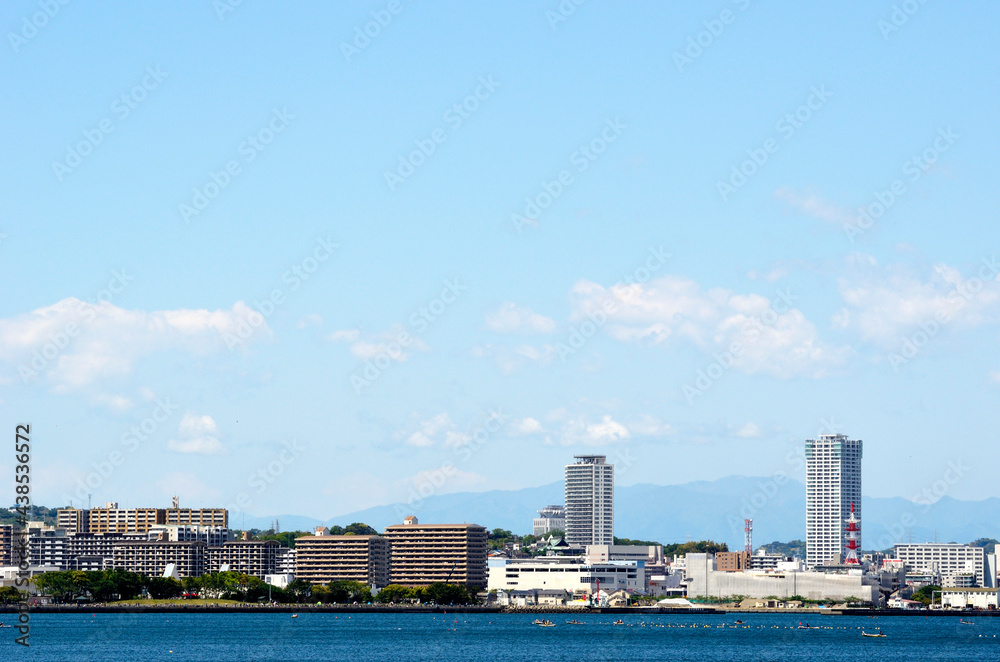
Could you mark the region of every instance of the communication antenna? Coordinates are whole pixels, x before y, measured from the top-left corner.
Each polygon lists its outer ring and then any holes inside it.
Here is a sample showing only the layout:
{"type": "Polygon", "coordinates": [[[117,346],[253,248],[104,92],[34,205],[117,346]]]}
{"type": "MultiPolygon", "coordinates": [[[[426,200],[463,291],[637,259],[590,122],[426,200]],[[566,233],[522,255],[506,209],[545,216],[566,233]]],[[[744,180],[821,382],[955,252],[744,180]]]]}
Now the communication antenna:
{"type": "Polygon", "coordinates": [[[745,519],[745,551],[747,556],[751,556],[753,552],[752,537],[753,523],[753,519],[745,519]]]}

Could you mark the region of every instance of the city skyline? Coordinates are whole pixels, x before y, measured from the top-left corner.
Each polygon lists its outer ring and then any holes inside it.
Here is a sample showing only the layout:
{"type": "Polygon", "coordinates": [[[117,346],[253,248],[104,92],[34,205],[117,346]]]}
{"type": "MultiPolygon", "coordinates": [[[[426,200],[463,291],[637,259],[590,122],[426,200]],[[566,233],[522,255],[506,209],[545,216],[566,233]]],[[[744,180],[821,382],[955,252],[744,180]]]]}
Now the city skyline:
{"type": "MultiPolygon", "coordinates": [[[[6,185],[0,212],[0,273],[8,286],[0,303],[0,408],[9,426],[31,422],[32,501],[53,507],[119,500],[124,505],[160,504],[181,493],[187,506],[229,506],[234,518],[292,513],[323,518],[385,504],[418,505],[436,495],[518,489],[555,482],[572,454],[604,454],[616,468],[616,486],[675,485],[736,475],[806,479],[801,440],[841,432],[869,440],[866,462],[891,469],[867,487],[871,497],[940,495],[977,501],[998,495],[984,458],[998,441],[989,417],[1000,391],[1000,229],[993,220],[997,89],[988,73],[996,45],[970,36],[1000,27],[1000,8],[923,5],[901,25],[893,22],[893,3],[786,7],[727,0],[718,7],[575,4],[571,15],[526,1],[491,7],[403,2],[389,15],[387,4],[270,6],[244,2],[219,15],[210,3],[176,7],[106,3],[84,11],[70,3],[36,27],[37,3],[7,3],[1,9],[11,99],[0,128],[11,155],[0,167],[6,185]]],[[[0,478],[13,484],[14,458],[0,455],[0,478]]]]}

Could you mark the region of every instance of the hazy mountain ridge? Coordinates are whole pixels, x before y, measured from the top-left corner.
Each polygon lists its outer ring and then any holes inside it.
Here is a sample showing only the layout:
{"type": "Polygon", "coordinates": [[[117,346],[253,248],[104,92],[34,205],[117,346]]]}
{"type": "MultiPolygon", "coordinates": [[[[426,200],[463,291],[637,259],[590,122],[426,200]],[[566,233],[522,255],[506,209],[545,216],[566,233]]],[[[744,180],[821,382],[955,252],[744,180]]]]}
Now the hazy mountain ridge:
{"type": "MultiPolygon", "coordinates": [[[[732,476],[714,481],[700,481],[679,485],[640,484],[615,488],[615,533],[621,537],[669,542],[705,539],[727,542],[731,548],[743,548],[744,518],[753,518],[755,545],[775,540],[805,539],[805,485],[790,479],[779,484],[774,478],[732,476]]],[[[324,522],[308,517],[278,515],[282,530],[308,530],[321,524],[343,526],[353,522],[364,522],[380,530],[413,513],[423,522],[436,523],[467,522],[529,534],[536,511],[546,505],[563,503],[562,481],[524,489],[436,495],[415,503],[378,506],[333,517],[324,522]]],[[[865,549],[886,548],[897,542],[953,541],[966,543],[981,537],[1000,537],[1000,498],[990,498],[980,501],[961,501],[947,496],[932,504],[918,504],[903,498],[862,497],[862,541],[865,549]]],[[[246,527],[269,528],[274,518],[246,517],[246,527]]],[[[240,521],[235,518],[230,524],[239,529],[240,521]]]]}

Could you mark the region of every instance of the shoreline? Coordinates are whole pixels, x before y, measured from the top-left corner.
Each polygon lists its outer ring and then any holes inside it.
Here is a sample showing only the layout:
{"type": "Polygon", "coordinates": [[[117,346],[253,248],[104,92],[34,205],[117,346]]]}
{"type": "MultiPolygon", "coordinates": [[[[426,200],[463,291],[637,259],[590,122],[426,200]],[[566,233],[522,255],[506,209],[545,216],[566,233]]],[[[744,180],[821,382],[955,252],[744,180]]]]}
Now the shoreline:
{"type": "MultiPolygon", "coordinates": [[[[191,604],[164,605],[123,604],[119,605],[48,605],[31,607],[30,614],[116,613],[321,613],[401,613],[424,614],[455,613],[516,615],[558,614],[647,615],[681,615],[734,616],[754,614],[791,614],[821,616],[860,616],[873,617],[888,616],[927,617],[999,617],[1000,611],[970,610],[911,610],[835,609],[754,609],[695,608],[627,607],[588,608],[545,606],[519,607],[475,606],[393,606],[359,605],[198,605],[191,604]]],[[[18,614],[18,605],[0,605],[0,614],[18,614]]]]}

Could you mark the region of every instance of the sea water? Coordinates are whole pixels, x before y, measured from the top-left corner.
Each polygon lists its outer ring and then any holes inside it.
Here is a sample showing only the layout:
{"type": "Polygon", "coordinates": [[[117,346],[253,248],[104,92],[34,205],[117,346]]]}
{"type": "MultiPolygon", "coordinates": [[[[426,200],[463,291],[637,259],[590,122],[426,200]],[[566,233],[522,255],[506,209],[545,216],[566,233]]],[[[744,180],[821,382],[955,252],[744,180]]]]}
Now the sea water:
{"type": "Polygon", "coordinates": [[[29,648],[15,644],[15,629],[0,629],[0,660],[97,660],[132,662],[143,660],[340,660],[385,662],[399,660],[685,660],[712,661],[807,660],[818,662],[900,660],[1000,660],[1000,618],[972,617],[973,625],[962,624],[959,617],[895,616],[827,616],[796,614],[655,615],[539,614],[557,624],[548,628],[531,624],[537,615],[438,613],[301,613],[294,619],[287,613],[160,614],[138,613],[113,614],[82,612],[71,614],[31,614],[29,648]],[[862,638],[862,631],[886,633],[886,638],[862,638]],[[566,624],[574,618],[583,624],[566,624]],[[814,629],[799,629],[807,623],[814,629]]]}

